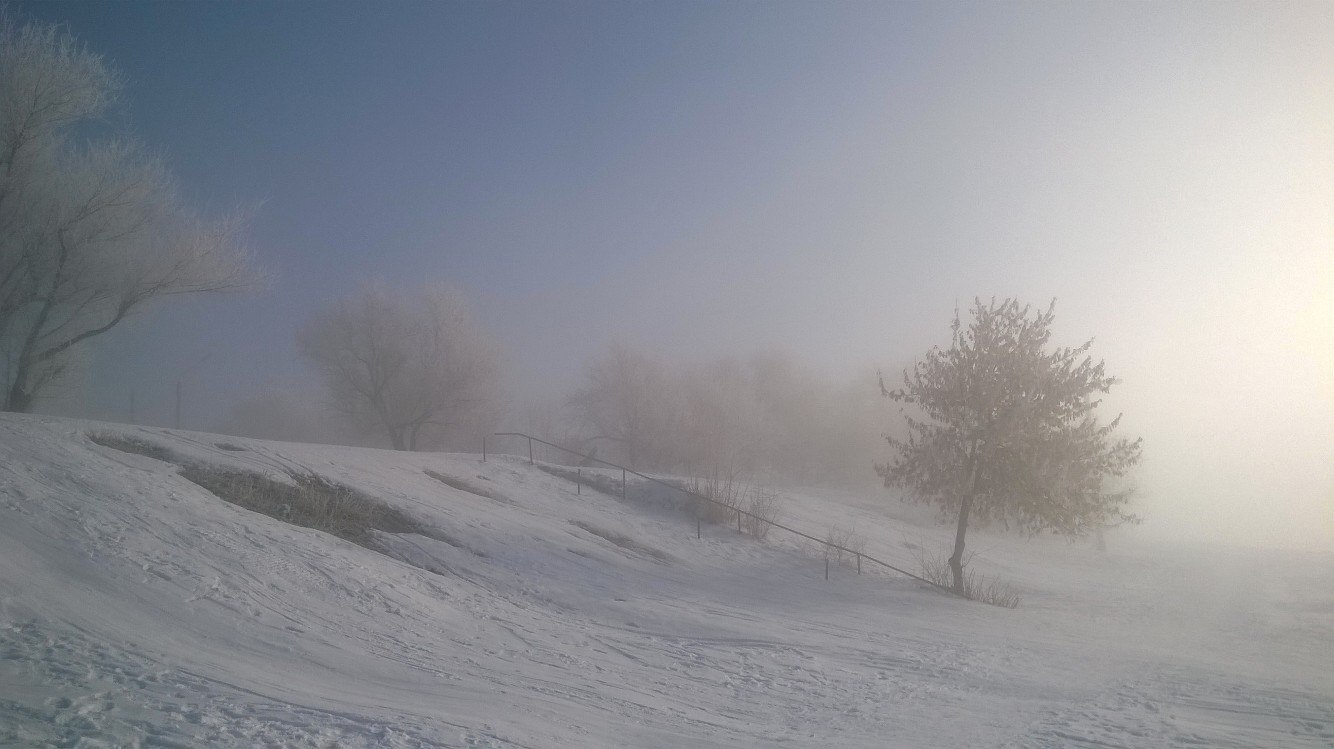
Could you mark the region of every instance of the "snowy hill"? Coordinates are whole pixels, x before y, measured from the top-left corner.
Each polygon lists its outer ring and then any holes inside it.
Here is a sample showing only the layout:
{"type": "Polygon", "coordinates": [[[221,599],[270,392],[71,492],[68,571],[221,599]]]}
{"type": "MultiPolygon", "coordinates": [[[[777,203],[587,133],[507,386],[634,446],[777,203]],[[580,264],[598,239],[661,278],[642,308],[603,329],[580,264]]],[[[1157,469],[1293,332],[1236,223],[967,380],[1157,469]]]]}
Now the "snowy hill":
{"type": "MultiPolygon", "coordinates": [[[[1327,747],[1334,743],[1334,565],[1329,556],[1164,550],[1122,541],[1106,553],[1057,541],[974,535],[984,565],[1016,582],[1025,596],[1021,609],[1009,610],[956,600],[902,578],[836,567],[826,583],[822,559],[793,539],[744,537],[725,526],[706,526],[697,541],[694,522],[668,498],[632,488],[629,501],[576,485],[511,456],[417,454],[282,443],[40,417],[0,415],[0,746],[806,746],[875,747],[1256,746],[1327,747]],[[380,529],[332,535],[236,506],[181,474],[200,481],[245,475],[297,492],[305,481],[374,501],[380,529]]],[[[806,491],[788,494],[783,517],[799,528],[854,527],[868,538],[868,552],[911,567],[912,544],[938,544],[948,534],[886,498],[806,491]]],[[[278,514],[297,520],[301,508],[284,506],[278,514]]]]}

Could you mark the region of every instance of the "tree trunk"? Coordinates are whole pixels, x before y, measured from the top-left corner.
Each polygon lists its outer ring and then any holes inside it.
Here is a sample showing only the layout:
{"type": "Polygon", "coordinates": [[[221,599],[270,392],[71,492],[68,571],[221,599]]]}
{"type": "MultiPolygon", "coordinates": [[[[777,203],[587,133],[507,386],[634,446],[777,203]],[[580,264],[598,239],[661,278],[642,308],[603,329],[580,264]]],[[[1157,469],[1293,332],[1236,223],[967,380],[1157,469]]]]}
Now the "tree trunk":
{"type": "Polygon", "coordinates": [[[959,514],[953,553],[948,561],[952,572],[953,582],[953,588],[960,596],[965,594],[962,557],[964,552],[967,523],[973,497],[971,491],[963,500],[959,514]]]}
{"type": "Polygon", "coordinates": [[[387,431],[390,438],[392,449],[402,451],[406,449],[406,448],[403,436],[403,430],[399,428],[389,427],[387,431]]]}
{"type": "Polygon", "coordinates": [[[975,443],[969,457],[969,469],[970,477],[968,490],[961,503],[958,519],[954,549],[949,561],[954,591],[963,597],[966,593],[964,584],[963,567],[963,557],[967,524],[973,500],[977,490],[981,461],[980,452],[983,444],[975,443]]]}
{"type": "Polygon", "coordinates": [[[21,369],[8,391],[4,401],[4,412],[26,413],[31,411],[33,404],[33,396],[23,388],[22,384],[26,377],[26,373],[21,369]]]}

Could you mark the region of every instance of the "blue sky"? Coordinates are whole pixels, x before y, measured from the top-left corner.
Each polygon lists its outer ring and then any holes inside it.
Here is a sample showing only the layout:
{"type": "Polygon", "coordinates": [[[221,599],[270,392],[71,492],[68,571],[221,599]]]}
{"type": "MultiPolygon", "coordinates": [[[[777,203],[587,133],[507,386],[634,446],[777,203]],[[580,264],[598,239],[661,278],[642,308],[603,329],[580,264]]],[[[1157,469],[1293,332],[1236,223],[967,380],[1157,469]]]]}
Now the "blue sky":
{"type": "Polygon", "coordinates": [[[1127,430],[1146,436],[1145,486],[1183,523],[1207,514],[1231,529],[1256,527],[1248,508],[1277,492],[1284,508],[1266,534],[1334,540],[1334,300],[1334,6],[1326,3],[356,3],[64,3],[19,3],[20,12],[62,23],[124,72],[129,86],[111,126],[127,128],[167,157],[189,195],[212,211],[255,205],[250,244],[275,281],[264,292],[166,307],[102,342],[92,361],[87,413],[123,419],[131,385],[145,418],[168,419],[172,382],[207,351],[210,360],[190,377],[191,426],[204,427],[237,399],[263,389],[298,387],[311,376],[294,352],[293,333],[314,309],[373,275],[398,284],[440,279],[461,286],[506,348],[518,392],[567,388],[589,355],[620,339],[682,357],[786,348],[836,376],[900,364],[946,337],[951,310],[976,295],[1057,300],[1060,343],[1097,337],[1096,351],[1125,382],[1109,405],[1125,410],[1127,430]]]}

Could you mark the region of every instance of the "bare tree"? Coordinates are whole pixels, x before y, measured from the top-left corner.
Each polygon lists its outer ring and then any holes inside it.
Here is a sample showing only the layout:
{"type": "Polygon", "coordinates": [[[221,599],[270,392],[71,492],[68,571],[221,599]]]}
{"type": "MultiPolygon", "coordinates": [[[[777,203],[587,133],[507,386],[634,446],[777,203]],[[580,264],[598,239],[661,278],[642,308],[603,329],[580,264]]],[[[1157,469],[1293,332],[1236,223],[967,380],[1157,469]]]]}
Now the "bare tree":
{"type": "Polygon", "coordinates": [[[594,445],[635,469],[659,469],[673,467],[680,461],[676,452],[680,446],[678,435],[682,411],[682,401],[677,383],[662,362],[628,346],[618,343],[610,346],[604,354],[590,362],[587,368],[585,384],[569,397],[568,404],[579,425],[594,445]]]}
{"type": "Polygon", "coordinates": [[[318,315],[298,333],[299,348],[318,368],[336,410],[361,430],[375,430],[386,436],[394,450],[415,450],[445,442],[452,432],[485,430],[498,413],[500,364],[496,349],[475,323],[459,293],[442,287],[430,287],[406,294],[372,282],[318,315]]]}
{"type": "Polygon", "coordinates": [[[165,296],[234,289],[256,279],[236,240],[237,221],[204,222],[184,205],[162,162],[125,141],[78,139],[75,131],[100,117],[116,98],[121,82],[104,61],[49,24],[16,25],[7,15],[0,18],[0,363],[4,376],[1,409],[11,411],[29,411],[40,393],[66,373],[73,350],[165,296]]]}
{"type": "Polygon", "coordinates": [[[678,374],[683,400],[684,419],[679,429],[681,445],[678,451],[691,477],[705,477],[709,480],[735,484],[739,490],[744,479],[748,480],[759,466],[763,447],[771,442],[772,432],[757,399],[752,371],[734,359],[724,358],[702,365],[683,369],[678,374]]]}
{"type": "Polygon", "coordinates": [[[957,513],[956,540],[949,562],[955,590],[965,593],[964,561],[965,536],[970,518],[1002,521],[1035,532],[1045,529],[1072,536],[1084,535],[1107,523],[1137,520],[1123,510],[1130,493],[1111,486],[1141,459],[1141,441],[1113,437],[1120,416],[1103,425],[1097,418],[1098,393],[1106,393],[1118,380],[1105,374],[1104,365],[1087,355],[1092,343],[1046,351],[1055,302],[1044,313],[1009,299],[998,303],[975,301],[972,321],[965,325],[956,312],[950,349],[934,348],[904,376],[902,388],[890,391],[881,386],[885,396],[916,409],[907,419],[908,436],[904,439],[888,438],[893,451],[890,461],[876,467],[887,486],[903,487],[917,500],[938,503],[944,512],[957,513]]]}
{"type": "Polygon", "coordinates": [[[874,437],[882,433],[885,404],[876,391],[874,376],[839,385],[780,353],[759,354],[745,359],[726,357],[689,364],[673,363],[622,344],[611,346],[589,362],[583,383],[566,400],[567,412],[579,437],[592,443],[599,456],[643,469],[680,471],[702,481],[724,483],[762,477],[856,485],[875,479],[868,467],[875,458],[874,437]]]}

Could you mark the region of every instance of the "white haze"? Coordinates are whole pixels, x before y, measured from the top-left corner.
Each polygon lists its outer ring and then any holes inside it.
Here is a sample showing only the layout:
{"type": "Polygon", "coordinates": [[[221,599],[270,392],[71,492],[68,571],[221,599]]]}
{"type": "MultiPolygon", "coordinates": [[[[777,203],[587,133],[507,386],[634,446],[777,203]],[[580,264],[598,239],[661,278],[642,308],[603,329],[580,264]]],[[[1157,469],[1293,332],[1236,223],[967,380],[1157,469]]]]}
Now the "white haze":
{"type": "Polygon", "coordinates": [[[659,249],[611,277],[522,300],[523,314],[501,317],[515,299],[498,299],[495,310],[516,349],[536,351],[544,373],[575,374],[579,360],[609,338],[630,338],[672,356],[695,357],[781,347],[839,378],[881,367],[894,371],[932,345],[948,344],[948,320],[975,296],[1015,296],[1038,305],[1057,298],[1057,344],[1096,339],[1094,351],[1123,382],[1106,402],[1108,415],[1124,412],[1124,432],[1145,437],[1145,463],[1137,474],[1146,535],[1256,545],[1334,549],[1334,40],[1334,13],[1285,12],[1272,6],[1212,6],[1218,12],[1207,25],[1177,7],[1150,19],[1109,11],[1071,31],[1064,13],[1033,12],[1030,24],[1014,23],[1014,7],[992,9],[1001,19],[978,18],[958,33],[975,41],[924,87],[941,86],[927,110],[907,110],[893,97],[850,102],[861,127],[841,136],[816,133],[777,168],[780,173],[677,243],[659,249]]]}
{"type": "MultiPolygon", "coordinates": [[[[849,18],[839,33],[808,41],[829,46],[823,65],[775,83],[775,72],[742,108],[682,95],[680,131],[643,146],[643,159],[609,166],[604,180],[518,205],[489,231],[509,248],[480,270],[457,271],[455,226],[416,225],[423,256],[383,269],[390,282],[448,279],[473,295],[479,317],[504,347],[516,418],[534,400],[557,404],[578,385],[586,361],[617,340],[684,364],[769,351],[789,352],[837,386],[901,368],[933,345],[948,343],[948,319],[974,297],[1013,296],[1038,305],[1057,298],[1056,343],[1097,339],[1093,351],[1122,382],[1107,400],[1107,414],[1124,413],[1123,432],[1145,439],[1145,462],[1136,475],[1145,535],[1254,545],[1334,549],[1334,11],[1328,4],[1217,5],[980,6],[921,28],[933,59],[899,61],[872,23],[849,18]],[[624,239],[616,254],[583,256],[550,249],[574,243],[571,227],[624,239]],[[659,228],[665,213],[681,216],[670,233],[659,228]]],[[[274,290],[225,308],[221,302],[192,317],[152,321],[106,345],[100,361],[119,378],[150,379],[188,367],[198,351],[160,352],[134,343],[165,333],[217,348],[193,426],[223,423],[229,406],[273,389],[317,401],[313,373],[301,367],[288,333],[311,313],[291,294],[309,284],[296,264],[274,290]],[[256,328],[281,330],[286,351],[277,354],[256,328]],[[251,317],[227,327],[241,305],[251,317]]],[[[116,406],[68,407],[63,412],[124,418],[124,382],[115,382],[116,406]]],[[[169,396],[162,396],[154,414],[139,420],[171,423],[169,396]]],[[[318,294],[320,301],[353,287],[361,278],[344,278],[318,294]]],[[[761,58],[735,64],[766,71],[761,58]]]]}

